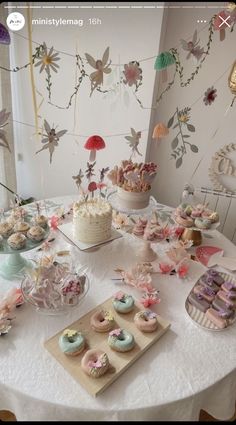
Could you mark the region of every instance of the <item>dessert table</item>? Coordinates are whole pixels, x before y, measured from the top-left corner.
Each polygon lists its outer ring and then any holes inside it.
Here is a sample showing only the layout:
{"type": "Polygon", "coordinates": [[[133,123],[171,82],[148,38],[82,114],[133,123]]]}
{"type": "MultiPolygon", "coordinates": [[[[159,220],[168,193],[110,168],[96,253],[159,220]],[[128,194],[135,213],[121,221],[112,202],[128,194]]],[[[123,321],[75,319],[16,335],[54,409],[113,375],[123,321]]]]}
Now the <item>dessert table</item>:
{"type": "MultiPolygon", "coordinates": [[[[206,268],[199,263],[192,261],[188,278],[182,280],[174,276],[153,274],[154,285],[160,292],[161,303],[151,308],[171,323],[171,328],[106,390],[96,398],[89,395],[55,360],[44,347],[45,341],[121,289],[139,299],[140,295],[135,289],[118,281],[113,281],[115,268],[128,268],[137,262],[136,252],[141,243],[129,234],[96,248],[89,252],[80,251],[63,237],[58,230],[53,232],[56,238],[51,249],[60,250],[70,250],[72,258],[80,265],[87,266],[87,273],[90,283],[90,289],[82,304],[65,315],[53,316],[38,313],[28,303],[15,310],[16,317],[8,334],[0,338],[0,410],[9,410],[15,414],[18,421],[67,421],[117,421],[186,420],[193,421],[199,419],[200,408],[217,418],[225,421],[234,415],[236,392],[236,323],[223,331],[214,332],[203,330],[191,321],[185,310],[185,300],[196,281],[204,272],[206,268]]],[[[212,238],[203,238],[203,244],[221,246],[230,257],[236,256],[236,247],[216,230],[212,234],[212,238]]],[[[48,201],[48,211],[52,216],[54,209],[63,204],[67,206],[77,198],[75,197],[54,198],[48,201]]],[[[0,279],[0,296],[10,288],[20,285],[20,280],[9,281],[0,279]]],[[[36,254],[36,250],[21,254],[30,259],[36,254]]],[[[158,244],[153,246],[153,250],[158,250],[158,244]]],[[[158,208],[165,210],[165,207],[158,204],[158,208]]]]}

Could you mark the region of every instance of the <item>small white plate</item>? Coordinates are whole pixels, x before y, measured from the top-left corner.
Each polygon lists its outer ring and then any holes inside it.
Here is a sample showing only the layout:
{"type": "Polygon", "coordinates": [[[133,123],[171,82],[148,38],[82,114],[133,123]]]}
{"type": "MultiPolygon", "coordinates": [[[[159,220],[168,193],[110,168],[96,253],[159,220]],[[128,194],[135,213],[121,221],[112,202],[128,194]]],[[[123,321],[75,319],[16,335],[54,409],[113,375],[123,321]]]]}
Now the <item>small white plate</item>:
{"type": "Polygon", "coordinates": [[[93,247],[99,246],[109,242],[115,239],[122,237],[122,234],[118,231],[116,229],[112,228],[111,233],[111,237],[108,239],[102,242],[90,244],[88,243],[84,243],[75,238],[73,230],[73,226],[72,222],[68,222],[70,223],[63,224],[59,226],[58,227],[58,228],[63,234],[65,236],[75,245],[81,250],[84,251],[89,249],[93,247]]]}
{"type": "MultiPolygon", "coordinates": [[[[208,319],[205,314],[198,309],[189,302],[187,297],[186,301],[185,302],[185,308],[188,315],[195,324],[206,330],[215,331],[223,331],[229,328],[236,320],[236,313],[235,313],[233,318],[229,319],[229,323],[227,327],[222,329],[219,328],[208,319]]],[[[236,284],[236,281],[234,277],[226,273],[220,272],[219,273],[223,278],[229,282],[236,284]]],[[[194,286],[198,284],[200,279],[199,279],[194,286]]],[[[193,292],[193,287],[191,291],[190,293],[193,292]]]]}

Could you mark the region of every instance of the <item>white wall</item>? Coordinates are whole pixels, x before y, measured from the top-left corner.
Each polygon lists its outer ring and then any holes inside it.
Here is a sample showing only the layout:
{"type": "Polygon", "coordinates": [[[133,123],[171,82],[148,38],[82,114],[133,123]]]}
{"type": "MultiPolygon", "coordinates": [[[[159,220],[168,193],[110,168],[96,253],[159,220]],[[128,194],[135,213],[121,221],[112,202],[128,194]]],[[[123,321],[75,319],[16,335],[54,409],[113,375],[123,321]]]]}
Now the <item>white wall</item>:
{"type": "MultiPolygon", "coordinates": [[[[223,146],[236,141],[235,132],[235,106],[225,113],[233,97],[228,87],[228,77],[233,63],[236,59],[236,33],[235,29],[231,34],[229,30],[226,31],[226,38],[223,42],[219,42],[219,33],[214,31],[212,44],[209,57],[205,60],[199,73],[191,84],[185,88],[180,87],[178,75],[174,85],[171,89],[163,98],[158,108],[152,118],[152,123],[164,122],[166,124],[175,111],[177,106],[181,109],[194,103],[224,72],[229,66],[229,69],[215,86],[217,90],[217,98],[211,106],[205,106],[202,98],[192,107],[191,116],[191,122],[196,128],[196,133],[188,133],[192,136],[187,140],[199,147],[199,153],[192,153],[188,148],[188,154],[184,156],[183,165],[177,170],[174,161],[170,160],[171,148],[171,142],[174,138],[175,130],[171,130],[168,136],[160,142],[149,140],[149,157],[158,162],[160,167],[153,192],[157,199],[164,204],[175,206],[178,204],[185,183],[190,181],[191,176],[200,159],[204,157],[192,181],[195,187],[206,187],[211,188],[212,184],[208,176],[208,169],[210,165],[212,155],[223,146]],[[211,137],[218,128],[215,138],[211,137]]],[[[162,52],[176,46],[181,53],[181,58],[184,65],[184,80],[187,80],[194,68],[192,60],[186,61],[187,52],[181,50],[180,39],[190,40],[196,28],[199,33],[200,45],[205,47],[208,39],[208,33],[206,29],[199,32],[207,23],[196,23],[200,19],[209,21],[211,17],[222,9],[222,5],[217,9],[206,8],[198,9],[168,9],[167,27],[162,52]]],[[[222,180],[232,190],[236,190],[236,177],[229,177],[222,180]]],[[[163,90],[164,86],[160,84],[159,90],[154,97],[163,90]]],[[[222,211],[227,208],[224,199],[222,203],[222,211]]],[[[236,166],[236,155],[231,155],[236,166]]],[[[169,82],[173,73],[169,72],[169,82]]]]}
{"type": "MultiPolygon", "coordinates": [[[[33,26],[32,39],[39,43],[45,41],[48,46],[54,46],[55,49],[73,54],[77,51],[83,58],[85,52],[89,53],[96,59],[101,57],[106,47],[110,45],[110,56],[113,63],[125,63],[154,55],[158,52],[163,9],[115,9],[77,9],[33,9],[33,18],[45,17],[52,18],[82,19],[86,20],[92,16],[102,19],[102,25],[77,27],[69,26],[58,28],[51,26],[33,26]]],[[[32,196],[40,198],[76,193],[77,189],[71,176],[77,174],[80,168],[85,169],[88,153],[83,147],[86,138],[64,135],[55,151],[52,164],[49,164],[49,153],[45,151],[35,156],[35,152],[42,147],[35,136],[33,128],[15,123],[15,135],[16,157],[21,154],[23,161],[17,160],[17,175],[18,191],[23,197],[32,196]]],[[[122,89],[116,105],[113,98],[103,99],[104,95],[96,92],[89,99],[90,85],[88,78],[82,85],[77,97],[77,103],[68,110],[59,110],[47,103],[47,94],[44,82],[45,75],[39,75],[39,68],[34,68],[34,76],[37,89],[44,97],[44,101],[39,111],[41,117],[51,123],[57,124],[60,129],[67,129],[69,133],[86,135],[99,134],[129,133],[131,127],[140,130],[149,128],[150,110],[142,110],[131,93],[128,107],[124,102],[122,89]]],[[[29,68],[12,75],[12,80],[14,107],[14,119],[34,125],[34,117],[29,68]]],[[[60,105],[66,105],[73,90],[75,79],[75,59],[61,54],[60,69],[57,76],[53,73],[52,83],[53,101],[60,105]]],[[[113,166],[130,155],[130,150],[124,136],[109,138],[105,138],[107,148],[97,154],[97,169],[107,166],[113,166]]],[[[12,66],[26,63],[29,59],[28,42],[20,36],[28,37],[27,25],[18,33],[12,33],[11,56],[12,66]]],[[[154,60],[142,62],[143,76],[143,85],[140,89],[139,94],[144,105],[151,105],[155,75],[154,60]]],[[[142,134],[140,149],[144,160],[148,135],[147,131],[142,134]]],[[[86,69],[89,74],[94,70],[87,64],[86,69]]],[[[27,11],[21,11],[25,16],[27,11]]]]}

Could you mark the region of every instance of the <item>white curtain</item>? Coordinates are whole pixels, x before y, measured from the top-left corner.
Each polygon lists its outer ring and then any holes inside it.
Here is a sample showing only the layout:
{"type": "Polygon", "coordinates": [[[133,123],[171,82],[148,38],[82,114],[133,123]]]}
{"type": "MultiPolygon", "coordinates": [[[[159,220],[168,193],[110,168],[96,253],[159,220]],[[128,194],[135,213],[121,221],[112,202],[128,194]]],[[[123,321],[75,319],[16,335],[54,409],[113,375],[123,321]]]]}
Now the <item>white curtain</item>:
{"type": "MultiPolygon", "coordinates": [[[[7,133],[7,139],[10,145],[11,153],[7,149],[1,146],[0,147],[0,183],[2,183],[9,188],[14,191],[16,191],[16,182],[15,159],[12,121],[12,114],[11,114],[8,121],[8,125],[4,129],[7,133]]],[[[11,85],[10,80],[10,73],[6,71],[0,69],[0,110],[5,109],[9,112],[12,112],[11,85]]],[[[10,200],[13,199],[13,195],[0,185],[0,208],[8,209],[10,205],[10,200]]],[[[9,45],[0,44],[0,65],[7,68],[10,68],[9,57],[9,45]]],[[[0,22],[4,25],[6,25],[6,9],[4,9],[3,5],[0,5],[0,22]]]]}

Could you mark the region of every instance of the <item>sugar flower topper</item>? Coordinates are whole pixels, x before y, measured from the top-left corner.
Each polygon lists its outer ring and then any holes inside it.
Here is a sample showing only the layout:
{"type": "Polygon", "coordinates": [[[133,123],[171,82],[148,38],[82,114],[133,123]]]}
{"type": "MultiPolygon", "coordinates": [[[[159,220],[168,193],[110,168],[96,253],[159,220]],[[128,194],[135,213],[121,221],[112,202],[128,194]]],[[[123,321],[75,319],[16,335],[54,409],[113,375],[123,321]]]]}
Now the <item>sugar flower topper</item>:
{"type": "Polygon", "coordinates": [[[122,300],[125,298],[125,293],[121,291],[117,292],[114,296],[114,299],[121,301],[122,300]]]}
{"type": "Polygon", "coordinates": [[[111,322],[115,319],[114,318],[111,312],[112,311],[105,311],[104,317],[106,321],[107,320],[111,322]]]}
{"type": "Polygon", "coordinates": [[[153,305],[159,304],[161,301],[158,291],[154,289],[154,290],[150,292],[146,292],[144,293],[140,302],[145,308],[147,308],[153,305]]]}
{"type": "Polygon", "coordinates": [[[50,165],[52,161],[52,157],[56,146],[58,146],[59,139],[68,131],[66,130],[61,130],[56,132],[56,130],[53,126],[52,129],[46,119],[44,121],[44,126],[46,133],[45,135],[44,133],[41,135],[45,137],[41,140],[42,144],[46,143],[43,147],[43,148],[36,152],[36,154],[46,149],[48,149],[50,154],[50,165]]]}
{"type": "Polygon", "coordinates": [[[205,95],[203,99],[203,100],[205,104],[206,105],[210,105],[214,102],[216,97],[217,97],[217,91],[213,86],[209,88],[208,88],[206,92],[203,94],[205,95]]]}
{"type": "Polygon", "coordinates": [[[59,53],[55,51],[53,54],[54,48],[52,47],[48,50],[46,43],[44,41],[43,46],[41,51],[39,54],[39,60],[36,64],[35,62],[35,67],[41,66],[40,67],[40,73],[45,70],[47,74],[51,74],[50,73],[51,68],[53,71],[57,73],[59,68],[59,66],[56,62],[60,60],[59,53]]]}
{"type": "Polygon", "coordinates": [[[105,363],[106,365],[107,358],[107,354],[105,353],[101,355],[96,361],[92,361],[92,360],[88,362],[88,366],[93,369],[97,369],[101,368],[105,363]]]}
{"type": "Polygon", "coordinates": [[[75,337],[78,333],[76,330],[66,329],[63,331],[63,336],[65,336],[69,338],[71,338],[75,337]]]}
{"type": "Polygon", "coordinates": [[[131,136],[125,136],[125,139],[128,140],[129,145],[131,148],[131,155],[130,159],[133,157],[131,156],[135,156],[135,154],[142,156],[138,149],[138,146],[140,142],[141,135],[141,131],[136,132],[132,127],[131,130],[131,136]]]}
{"type": "Polygon", "coordinates": [[[86,59],[90,66],[97,70],[96,71],[91,73],[90,76],[91,84],[91,88],[90,97],[95,89],[100,87],[103,83],[103,77],[104,73],[107,74],[111,73],[111,69],[110,67],[111,63],[111,59],[109,62],[109,47],[107,47],[102,57],[102,59],[95,60],[90,54],[86,53],[85,54],[86,59]]]}
{"type": "Polygon", "coordinates": [[[10,152],[11,152],[8,140],[7,141],[6,131],[2,129],[8,124],[7,121],[10,115],[10,112],[6,112],[6,109],[4,109],[0,111],[0,146],[1,146],[8,149],[9,151],[10,152]]]}
{"type": "Polygon", "coordinates": [[[119,337],[121,334],[122,330],[119,328],[117,329],[115,329],[110,332],[109,331],[109,336],[114,337],[119,337]]]}
{"type": "Polygon", "coordinates": [[[204,48],[201,48],[199,45],[200,40],[197,40],[197,30],[195,30],[192,40],[188,42],[182,39],[181,41],[181,45],[184,50],[189,52],[188,53],[186,59],[188,60],[191,56],[198,62],[201,58],[204,53],[204,48]]]}

